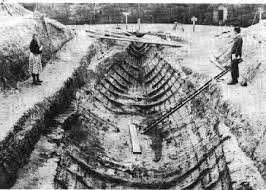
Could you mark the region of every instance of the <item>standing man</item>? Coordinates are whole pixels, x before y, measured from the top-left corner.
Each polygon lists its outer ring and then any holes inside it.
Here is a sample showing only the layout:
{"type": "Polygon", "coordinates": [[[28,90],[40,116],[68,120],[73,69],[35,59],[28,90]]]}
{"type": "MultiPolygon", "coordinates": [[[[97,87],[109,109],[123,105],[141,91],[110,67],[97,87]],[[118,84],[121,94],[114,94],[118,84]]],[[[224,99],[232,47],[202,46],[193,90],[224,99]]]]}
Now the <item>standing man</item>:
{"type": "Polygon", "coordinates": [[[234,85],[238,83],[239,72],[239,68],[238,66],[239,64],[242,60],[242,50],[243,40],[240,34],[240,30],[241,31],[239,27],[235,27],[234,30],[236,37],[235,35],[234,43],[231,50],[231,73],[232,81],[227,84],[230,85],[234,85]]]}

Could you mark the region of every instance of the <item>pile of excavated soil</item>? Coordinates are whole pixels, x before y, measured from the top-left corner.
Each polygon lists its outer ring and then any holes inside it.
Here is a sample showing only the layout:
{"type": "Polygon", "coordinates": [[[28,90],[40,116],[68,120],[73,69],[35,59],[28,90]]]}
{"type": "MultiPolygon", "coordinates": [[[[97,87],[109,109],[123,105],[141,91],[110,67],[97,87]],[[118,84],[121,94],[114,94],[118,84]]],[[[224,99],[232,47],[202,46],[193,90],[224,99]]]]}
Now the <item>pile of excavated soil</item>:
{"type": "Polygon", "coordinates": [[[42,57],[42,61],[43,67],[56,51],[57,51],[69,40],[73,37],[72,31],[60,23],[54,20],[44,17],[37,13],[35,14],[25,9],[21,6],[17,4],[0,4],[0,21],[1,19],[0,34],[1,32],[0,41],[1,45],[0,50],[0,80],[1,78],[0,86],[3,86],[4,82],[8,85],[15,86],[16,82],[26,80],[29,76],[28,69],[29,45],[31,41],[33,33],[39,34],[41,43],[44,47],[42,57]]]}
{"type": "MultiPolygon", "coordinates": [[[[243,57],[244,61],[240,64],[240,74],[247,77],[260,61],[261,65],[246,88],[239,85],[228,86],[226,83],[230,81],[231,77],[230,73],[226,74],[221,80],[216,82],[221,88],[223,99],[227,103],[223,104],[227,111],[225,122],[236,137],[239,143],[240,148],[252,159],[262,175],[266,179],[265,161],[266,157],[264,148],[266,143],[265,131],[266,111],[265,113],[266,99],[266,87],[264,81],[266,76],[265,72],[266,68],[264,63],[266,51],[264,43],[265,39],[266,39],[264,34],[265,26],[262,24],[258,24],[242,30],[243,41],[243,57]]],[[[233,32],[233,28],[218,27],[214,28],[210,26],[205,26],[204,33],[197,32],[189,34],[187,39],[191,42],[189,47],[182,47],[179,52],[172,48],[164,52],[169,59],[178,66],[191,68],[191,70],[203,74],[208,78],[214,77],[216,75],[221,71],[216,65],[210,62],[210,58],[217,56],[222,53],[225,49],[229,47],[229,49],[221,59],[225,58],[229,52],[232,45],[232,41],[234,36],[233,32]],[[174,57],[178,53],[181,57],[174,57]]],[[[204,84],[199,79],[198,84],[204,84]]],[[[240,82],[244,79],[240,76],[240,82]]],[[[229,61],[225,64],[230,64],[230,59],[229,61]]]]}
{"type": "Polygon", "coordinates": [[[5,20],[5,18],[7,18],[11,16],[22,16],[26,14],[30,14],[31,12],[28,10],[24,8],[18,4],[12,3],[14,4],[11,4],[1,3],[0,8],[0,14],[1,20],[5,20]]]}
{"type": "MultiPolygon", "coordinates": [[[[266,77],[265,70],[266,72],[265,57],[266,52],[265,43],[266,39],[265,32],[266,25],[264,23],[260,23],[242,30],[243,42],[243,57],[244,61],[240,64],[240,74],[245,77],[250,76],[250,80],[247,87],[235,86],[237,87],[229,87],[222,85],[225,99],[229,100],[235,105],[231,106],[234,107],[240,111],[239,115],[242,119],[236,119],[236,121],[232,123],[232,131],[236,136],[241,145],[241,147],[255,163],[265,180],[266,178],[266,167],[265,162],[266,158],[265,151],[266,135],[265,137],[266,129],[265,131],[266,113],[265,109],[266,101],[266,86],[264,82],[266,77]],[[243,118],[247,118],[249,125],[244,124],[243,120],[243,118]],[[253,73],[260,62],[261,64],[257,69],[255,73],[253,73]],[[241,123],[245,125],[243,127],[241,123]]],[[[216,39],[218,48],[224,49],[227,43],[232,40],[233,35],[232,32],[220,36],[216,39]]]]}

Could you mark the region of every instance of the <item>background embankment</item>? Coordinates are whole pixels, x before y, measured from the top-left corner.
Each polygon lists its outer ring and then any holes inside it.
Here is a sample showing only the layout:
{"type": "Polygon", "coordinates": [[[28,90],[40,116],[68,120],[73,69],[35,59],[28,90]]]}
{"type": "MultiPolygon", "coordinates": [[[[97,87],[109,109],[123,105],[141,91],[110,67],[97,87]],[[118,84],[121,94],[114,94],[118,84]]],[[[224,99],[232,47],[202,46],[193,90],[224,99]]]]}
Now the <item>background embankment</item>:
{"type": "Polygon", "coordinates": [[[18,81],[22,81],[30,77],[28,70],[28,59],[30,51],[29,47],[33,34],[35,33],[39,34],[40,40],[44,47],[42,57],[42,63],[44,67],[48,61],[54,53],[61,49],[62,46],[74,36],[70,29],[58,22],[54,20],[44,17],[38,13],[33,13],[25,9],[21,6],[17,4],[0,4],[0,18],[1,22],[0,31],[1,34],[0,39],[0,78],[1,80],[0,85],[14,86],[18,81]]]}

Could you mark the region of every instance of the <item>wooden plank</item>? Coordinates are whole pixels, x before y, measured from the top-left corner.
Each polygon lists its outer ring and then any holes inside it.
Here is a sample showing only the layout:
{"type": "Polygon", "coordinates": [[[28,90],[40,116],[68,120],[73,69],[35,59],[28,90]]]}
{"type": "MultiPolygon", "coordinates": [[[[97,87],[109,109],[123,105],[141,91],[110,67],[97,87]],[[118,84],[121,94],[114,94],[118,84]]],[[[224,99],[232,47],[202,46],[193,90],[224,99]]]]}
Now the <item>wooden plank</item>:
{"type": "Polygon", "coordinates": [[[95,31],[92,31],[86,30],[86,32],[91,33],[94,35],[98,35],[99,37],[99,35],[107,37],[113,37],[117,38],[121,39],[119,38],[127,39],[131,39],[138,40],[138,38],[134,37],[130,37],[123,35],[113,33],[109,32],[97,31],[99,32],[95,31]]]}
{"type": "Polygon", "coordinates": [[[215,60],[213,59],[215,58],[211,59],[210,58],[210,62],[216,65],[219,69],[224,70],[226,69],[219,63],[215,60]]]}
{"type": "Polygon", "coordinates": [[[168,42],[168,43],[162,41],[160,42],[151,41],[146,39],[136,39],[132,38],[134,39],[124,38],[108,37],[107,36],[99,35],[89,34],[90,37],[100,38],[109,39],[117,40],[126,41],[134,42],[145,43],[150,44],[161,45],[175,47],[181,47],[181,45],[179,45],[171,43],[168,42]]]}
{"type": "Polygon", "coordinates": [[[136,154],[140,154],[141,153],[141,149],[139,140],[138,138],[136,126],[130,123],[128,124],[130,125],[128,125],[131,138],[132,146],[132,152],[136,154]]]}
{"type": "MultiPolygon", "coordinates": [[[[95,34],[96,35],[105,35],[103,36],[110,35],[106,37],[112,37],[110,36],[121,38],[126,38],[139,40],[139,38],[137,38],[135,34],[128,32],[122,31],[124,32],[120,32],[109,30],[86,30],[86,32],[95,34]]],[[[150,32],[146,32],[148,33],[144,33],[148,35],[158,36],[158,35],[162,36],[162,35],[166,37],[173,37],[180,38],[181,40],[181,36],[173,35],[170,34],[172,33],[164,33],[150,32]]]]}

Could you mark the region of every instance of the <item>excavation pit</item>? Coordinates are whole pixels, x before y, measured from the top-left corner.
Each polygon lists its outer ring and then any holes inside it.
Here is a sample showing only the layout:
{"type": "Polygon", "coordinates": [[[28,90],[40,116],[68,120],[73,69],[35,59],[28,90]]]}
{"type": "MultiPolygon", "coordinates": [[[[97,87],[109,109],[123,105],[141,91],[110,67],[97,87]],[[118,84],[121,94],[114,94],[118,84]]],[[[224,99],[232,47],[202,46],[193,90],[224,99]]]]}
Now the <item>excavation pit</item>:
{"type": "MultiPolygon", "coordinates": [[[[196,90],[197,85],[182,70],[165,59],[160,47],[153,46],[149,44],[124,43],[119,51],[112,50],[96,64],[92,63],[88,68],[92,68],[95,78],[90,78],[90,82],[84,85],[77,93],[76,103],[77,111],[66,123],[64,151],[61,157],[56,177],[56,185],[60,188],[165,188],[196,189],[204,189],[208,187],[216,187],[213,189],[230,189],[230,177],[221,144],[229,138],[222,138],[216,129],[219,124],[218,118],[215,114],[205,115],[209,105],[203,103],[209,91],[203,93],[204,98],[194,100],[181,108],[147,133],[142,133],[147,126],[169,110],[177,103],[185,99],[187,95],[196,90]],[[132,149],[132,141],[128,125],[134,125],[137,130],[137,134],[141,149],[141,154],[133,154],[132,149]]],[[[212,88],[212,93],[216,93],[216,88],[212,88]]],[[[109,40],[100,42],[104,44],[109,40]]]]}
{"type": "MultiPolygon", "coordinates": [[[[21,5],[1,3],[2,37],[0,83],[0,88],[4,90],[1,95],[0,134],[0,188],[50,189],[59,188],[120,188],[185,189],[242,190],[247,189],[262,190],[266,189],[264,182],[266,178],[265,161],[265,118],[263,89],[262,80],[265,76],[263,62],[264,48],[264,23],[260,23],[243,30],[243,61],[240,72],[245,76],[250,75],[247,88],[243,90],[235,86],[229,89],[220,81],[212,80],[204,90],[187,102],[187,98],[224,68],[209,62],[209,56],[217,56],[226,50],[220,61],[226,64],[231,55],[225,44],[232,45],[233,28],[197,25],[194,33],[191,25],[184,25],[179,31],[170,24],[142,24],[141,31],[150,31],[143,33],[125,31],[121,28],[112,30],[113,25],[95,25],[65,26],[38,13],[25,10],[21,5]],[[43,71],[40,78],[44,81],[40,86],[32,86],[28,69],[29,43],[33,33],[38,33],[44,48],[42,55],[43,71]],[[236,103],[240,103],[242,109],[236,110],[236,103]],[[242,98],[243,93],[250,95],[248,99],[242,98]],[[221,95],[232,101],[226,103],[221,95]]],[[[129,24],[129,30],[135,31],[135,24],[129,24]]]]}
{"type": "Polygon", "coordinates": [[[30,184],[25,186],[25,182],[32,180],[31,170],[27,170],[36,160],[42,160],[41,165],[54,167],[52,171],[54,176],[49,178],[49,188],[135,188],[168,189],[172,188],[181,189],[237,189],[237,187],[247,186],[241,181],[260,185],[260,178],[251,182],[252,177],[260,175],[239,147],[235,138],[227,129],[223,122],[228,112],[224,106],[219,88],[215,83],[147,132],[144,131],[154,122],[177,104],[185,100],[187,96],[196,91],[206,79],[188,68],[180,67],[178,63],[167,62],[167,47],[163,48],[149,44],[112,41],[103,39],[95,42],[89,53],[89,59],[84,59],[78,72],[73,82],[80,81],[82,85],[75,88],[69,87],[75,94],[71,104],[65,107],[74,107],[70,115],[67,109],[54,118],[48,118],[53,123],[44,124],[52,130],[46,130],[47,134],[43,134],[35,148],[28,164],[19,171],[18,179],[13,188],[21,187],[38,187],[30,184]],[[130,130],[136,128],[137,140],[140,146],[140,152],[133,153],[132,136],[130,130]],[[236,154],[242,155],[240,164],[231,159],[231,150],[229,145],[234,145],[236,154]],[[246,177],[238,168],[248,171],[246,177]],[[45,149],[41,144],[49,144],[45,149]],[[256,171],[251,176],[249,170],[256,171]]]}

